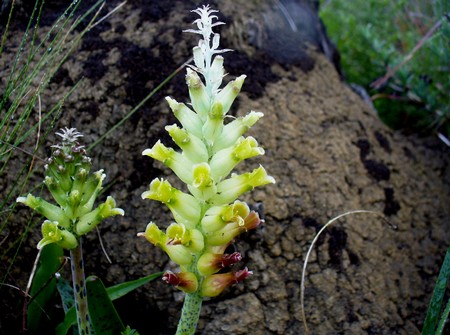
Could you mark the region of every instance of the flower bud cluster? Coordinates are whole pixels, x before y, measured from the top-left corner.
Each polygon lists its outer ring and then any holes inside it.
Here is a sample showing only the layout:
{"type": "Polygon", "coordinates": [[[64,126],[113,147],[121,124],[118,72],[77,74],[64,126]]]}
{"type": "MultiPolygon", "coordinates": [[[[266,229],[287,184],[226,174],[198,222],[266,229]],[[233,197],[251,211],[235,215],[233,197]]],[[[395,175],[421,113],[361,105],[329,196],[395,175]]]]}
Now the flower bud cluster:
{"type": "Polygon", "coordinates": [[[276,182],[262,166],[240,175],[231,172],[242,160],[265,154],[255,138],[243,136],[264,114],[252,111],[245,116],[236,118],[226,117],[245,80],[244,74],[220,88],[225,74],[222,55],[217,55],[229,50],[218,50],[220,36],[212,31],[213,27],[224,23],[212,21],[218,19],[207,5],[193,11],[201,17],[194,22],[199,30],[186,30],[203,36],[198,45],[193,49],[195,66],[190,66],[187,70],[186,80],[191,101],[190,106],[167,97],[168,104],[181,125],[170,125],[165,128],[173,140],[182,151],[178,152],[158,141],[151,149],[144,150],[143,154],[163,163],[173,171],[187,186],[189,193],[176,189],[166,180],[157,178],[151,182],[149,190],[143,193],[141,197],[162,202],[170,209],[175,220],[164,232],[154,223],[150,222],[144,232],[138,234],[165,251],[172,260],[180,266],[182,272],[176,273],[168,272],[164,275],[163,280],[188,293],[198,292],[205,297],[217,296],[227,287],[245,278],[252,273],[246,269],[235,272],[224,272],[227,268],[241,260],[240,253],[226,254],[227,246],[240,234],[257,227],[261,222],[257,213],[250,210],[247,204],[236,199],[242,194],[256,187],[276,182]]]}
{"type": "Polygon", "coordinates": [[[78,143],[78,138],[82,136],[75,128],[67,128],[56,134],[62,138],[61,143],[52,146],[52,154],[45,166],[45,176],[44,183],[50,192],[57,205],[52,204],[41,198],[29,194],[25,197],[17,197],[17,202],[23,203],[41,214],[47,218],[41,226],[43,237],[38,244],[39,249],[50,243],[55,243],[66,249],[72,249],[78,246],[79,238],[93,229],[105,218],[116,215],[124,215],[124,211],[116,206],[115,200],[109,195],[105,202],[93,209],[95,201],[102,187],[102,183],[105,177],[103,170],[91,173],[91,160],[86,154],[85,148],[78,143]]]}

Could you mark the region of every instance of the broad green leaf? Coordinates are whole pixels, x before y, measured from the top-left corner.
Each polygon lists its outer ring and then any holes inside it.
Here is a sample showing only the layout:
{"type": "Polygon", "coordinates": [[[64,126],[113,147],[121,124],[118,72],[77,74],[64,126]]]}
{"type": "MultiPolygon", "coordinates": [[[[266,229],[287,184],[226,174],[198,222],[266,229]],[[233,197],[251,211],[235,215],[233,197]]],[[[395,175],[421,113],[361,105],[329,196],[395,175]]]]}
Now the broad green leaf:
{"type": "MultiPolygon", "coordinates": [[[[164,272],[160,272],[139,279],[123,283],[107,288],[106,287],[106,291],[111,301],[115,300],[125,295],[135,289],[161,276],[164,272]]],[[[66,335],[68,331],[72,325],[76,325],[76,313],[75,308],[72,303],[70,310],[67,311],[63,322],[57,326],[56,331],[56,335],[66,335]]],[[[90,310],[90,303],[88,299],[89,309],[90,310]]],[[[72,292],[72,301],[73,299],[73,290],[72,292]]],[[[89,298],[89,290],[87,293],[89,298]]]]}
{"type": "Polygon", "coordinates": [[[63,252],[61,248],[54,244],[43,247],[41,252],[37,267],[30,291],[31,298],[29,302],[27,313],[27,329],[31,335],[36,332],[42,319],[43,313],[49,301],[55,296],[56,288],[56,280],[54,276],[55,272],[57,272],[61,265],[62,261],[63,252]]]}
{"type": "Polygon", "coordinates": [[[76,320],[76,311],[74,305],[74,298],[73,289],[69,282],[62,277],[59,277],[57,283],[57,287],[59,294],[60,294],[65,315],[63,322],[58,325],[56,329],[56,335],[66,335],[70,328],[73,326],[77,327],[76,320]]]}
{"type": "Polygon", "coordinates": [[[95,334],[108,335],[114,335],[119,334],[126,329],[125,328],[110,298],[109,297],[105,287],[101,280],[95,276],[91,276],[86,279],[87,296],[88,302],[89,314],[95,334]]]}
{"type": "Polygon", "coordinates": [[[74,297],[73,288],[69,282],[62,277],[60,276],[57,280],[57,287],[62,303],[65,314],[66,313],[74,306],[74,297]]]}
{"type": "Polygon", "coordinates": [[[139,335],[139,334],[136,330],[132,329],[128,326],[127,327],[125,330],[125,331],[122,332],[121,335],[139,335]]]}
{"type": "Polygon", "coordinates": [[[55,335],[66,335],[72,326],[76,326],[76,311],[74,307],[73,307],[69,309],[65,315],[64,321],[58,325],[55,331],[55,335]]]}

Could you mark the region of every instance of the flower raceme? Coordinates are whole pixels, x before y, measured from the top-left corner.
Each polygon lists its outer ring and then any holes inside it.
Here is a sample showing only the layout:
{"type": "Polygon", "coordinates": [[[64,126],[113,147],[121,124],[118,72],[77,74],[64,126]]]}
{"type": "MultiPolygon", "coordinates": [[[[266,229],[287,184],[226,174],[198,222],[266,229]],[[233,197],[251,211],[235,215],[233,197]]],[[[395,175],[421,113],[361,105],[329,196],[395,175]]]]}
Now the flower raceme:
{"type": "Polygon", "coordinates": [[[17,202],[23,203],[41,214],[47,218],[41,228],[43,237],[38,244],[38,250],[50,243],[54,243],[66,249],[73,249],[77,247],[81,236],[86,234],[93,229],[104,219],[116,215],[124,215],[124,211],[116,206],[115,200],[109,195],[105,202],[93,209],[95,201],[101,189],[105,175],[102,170],[90,174],[91,160],[86,154],[84,147],[79,144],[77,139],[83,136],[74,128],[66,128],[55,134],[61,137],[61,143],[52,146],[52,154],[45,167],[45,177],[44,182],[57,204],[57,206],[31,194],[17,198],[17,202]]]}
{"type": "Polygon", "coordinates": [[[168,147],[158,140],[151,149],[146,149],[142,153],[168,166],[182,182],[186,184],[189,193],[176,189],[166,180],[158,178],[152,181],[148,190],[141,197],[162,202],[171,210],[175,221],[163,233],[154,222],[148,224],[145,232],[138,234],[166,252],[171,259],[181,267],[181,273],[165,272],[164,281],[189,294],[197,292],[203,297],[211,297],[219,295],[225,288],[248,277],[252,273],[246,269],[235,272],[221,272],[243,259],[239,253],[225,254],[226,248],[237,236],[260,225],[261,221],[257,213],[249,209],[248,205],[236,199],[243,194],[257,187],[276,182],[274,178],[268,175],[264,167],[260,166],[250,172],[238,174],[232,172],[241,161],[264,154],[264,150],[253,136],[243,136],[264,114],[253,111],[244,116],[235,118],[227,116],[244,83],[246,76],[242,75],[220,88],[225,74],[223,57],[218,55],[230,50],[219,48],[220,36],[211,29],[221,24],[208,5],[193,11],[201,17],[194,21],[198,29],[190,29],[185,31],[202,35],[199,44],[193,48],[194,64],[187,68],[186,81],[190,98],[190,104],[181,103],[170,97],[165,99],[180,124],[169,125],[165,128],[181,152],[168,147]]]}
{"type": "Polygon", "coordinates": [[[102,169],[90,174],[91,160],[86,154],[86,150],[78,143],[78,139],[83,136],[74,128],[66,128],[55,134],[62,138],[60,143],[52,146],[52,154],[45,166],[45,176],[44,183],[58,205],[54,205],[29,193],[26,197],[17,197],[17,202],[23,203],[41,214],[47,218],[41,227],[43,237],[39,242],[36,248],[40,249],[48,245],[54,243],[60,247],[70,251],[73,294],[78,329],[80,334],[94,334],[90,320],[87,295],[81,244],[81,237],[93,229],[104,219],[116,215],[124,215],[124,211],[116,206],[115,200],[109,195],[105,202],[94,208],[94,204],[102,188],[102,183],[105,177],[102,169]]]}

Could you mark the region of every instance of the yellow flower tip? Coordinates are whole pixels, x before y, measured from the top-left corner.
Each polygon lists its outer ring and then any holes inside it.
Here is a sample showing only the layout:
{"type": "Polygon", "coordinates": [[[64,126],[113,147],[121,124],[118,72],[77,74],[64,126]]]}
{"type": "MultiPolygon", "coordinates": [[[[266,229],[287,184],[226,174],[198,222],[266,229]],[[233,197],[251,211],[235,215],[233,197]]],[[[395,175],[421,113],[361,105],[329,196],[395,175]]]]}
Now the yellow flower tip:
{"type": "Polygon", "coordinates": [[[102,213],[104,218],[108,217],[118,215],[124,216],[125,213],[123,209],[115,207],[116,206],[116,202],[114,198],[110,196],[108,196],[106,201],[105,202],[105,206],[104,213],[102,213]]]}
{"type": "MultiPolygon", "coordinates": [[[[244,218],[248,216],[250,212],[250,210],[248,206],[245,202],[237,200],[231,205],[232,211],[232,215],[233,217],[238,216],[244,218]]],[[[227,220],[230,221],[232,220],[227,220]]]]}
{"type": "Polygon", "coordinates": [[[210,112],[208,114],[209,118],[222,121],[224,116],[223,113],[223,104],[219,101],[218,101],[213,104],[213,105],[210,112]]]}
{"type": "Polygon", "coordinates": [[[185,226],[182,224],[176,223],[172,223],[166,230],[166,234],[168,238],[168,240],[167,244],[172,245],[183,244],[187,244],[190,239],[190,235],[189,231],[187,231],[185,226]]]}
{"type": "Polygon", "coordinates": [[[250,178],[252,181],[252,185],[253,187],[266,185],[267,184],[274,184],[276,183],[275,179],[271,176],[268,175],[266,171],[262,165],[261,165],[251,173],[250,178]]]}
{"type": "Polygon", "coordinates": [[[166,96],[165,99],[169,105],[169,106],[174,112],[178,110],[180,108],[181,104],[179,103],[174,99],[169,96],[166,96]]]}
{"type": "Polygon", "coordinates": [[[162,232],[154,222],[150,222],[147,226],[145,232],[143,233],[139,233],[138,236],[142,236],[146,238],[149,242],[157,246],[160,246],[165,245],[166,241],[167,241],[167,237],[164,232],[162,232]]]}
{"type": "Polygon", "coordinates": [[[172,199],[174,191],[170,184],[167,180],[156,178],[151,183],[148,191],[143,192],[141,196],[143,200],[144,199],[150,199],[160,201],[164,203],[168,203],[172,199]]]}
{"type": "Polygon", "coordinates": [[[41,229],[43,237],[38,243],[37,248],[41,249],[48,244],[55,243],[65,249],[69,249],[69,250],[74,248],[78,246],[78,241],[74,234],[63,228],[59,228],[59,223],[56,221],[52,221],[46,220],[42,225],[41,229]]]}
{"type": "Polygon", "coordinates": [[[168,239],[166,243],[167,246],[178,245],[182,245],[186,247],[195,252],[200,252],[204,247],[204,239],[203,235],[199,230],[195,229],[186,229],[185,224],[173,223],[166,229],[166,234],[168,239]]]}
{"type": "MultiPolygon", "coordinates": [[[[144,237],[151,243],[159,247],[166,252],[171,259],[176,263],[180,265],[189,265],[192,261],[192,257],[191,253],[188,248],[181,244],[173,243],[167,235],[159,229],[155,223],[151,222],[147,226],[145,233],[139,233],[138,236],[144,237]]],[[[179,229],[179,227],[174,227],[174,229],[179,229]]]]}
{"type": "Polygon", "coordinates": [[[206,188],[210,186],[214,183],[213,179],[211,177],[211,171],[210,167],[208,163],[204,162],[196,165],[193,168],[193,186],[196,188],[202,189],[206,188]]]}
{"type": "Polygon", "coordinates": [[[174,151],[172,148],[167,147],[159,140],[158,140],[151,149],[148,149],[144,150],[142,154],[164,163],[169,159],[173,159],[174,151]]]}
{"type": "Polygon", "coordinates": [[[238,89],[239,91],[236,92],[236,94],[239,93],[239,92],[247,76],[244,74],[238,77],[234,80],[235,84],[234,85],[235,89],[238,89]]]}

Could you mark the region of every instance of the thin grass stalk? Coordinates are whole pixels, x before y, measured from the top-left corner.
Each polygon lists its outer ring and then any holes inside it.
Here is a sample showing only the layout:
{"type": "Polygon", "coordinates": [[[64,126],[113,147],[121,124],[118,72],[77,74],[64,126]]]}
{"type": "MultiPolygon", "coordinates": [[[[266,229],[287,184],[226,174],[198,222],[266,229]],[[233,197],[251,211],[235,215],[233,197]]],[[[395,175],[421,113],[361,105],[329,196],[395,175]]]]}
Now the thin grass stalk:
{"type": "Polygon", "coordinates": [[[2,39],[0,45],[0,55],[2,52],[4,47],[5,41],[6,43],[6,38],[8,34],[10,24],[14,8],[15,2],[15,0],[12,0],[11,7],[8,16],[7,22],[5,26],[5,30],[2,36],[2,39]]]}
{"type": "Polygon", "coordinates": [[[101,142],[109,135],[113,132],[125,122],[141,108],[151,97],[155,94],[166,84],[177,74],[191,62],[193,58],[191,58],[180,66],[168,76],[155,88],[140,102],[126,115],[118,122],[105,133],[101,136],[93,143],[88,147],[89,151],[101,142]]]}
{"type": "Polygon", "coordinates": [[[382,218],[389,226],[391,228],[395,230],[398,228],[386,220],[382,214],[377,212],[365,210],[352,210],[339,215],[328,221],[319,231],[315,236],[307,252],[304,263],[301,276],[300,291],[300,297],[301,317],[303,324],[305,332],[307,335],[311,334],[307,324],[304,306],[304,296],[305,286],[306,270],[309,258],[314,246],[318,239],[321,234],[332,224],[341,218],[346,216],[355,214],[359,213],[374,214],[382,218]]]}
{"type": "Polygon", "coordinates": [[[66,45],[67,36],[89,15],[105,1],[98,1],[72,25],[63,36],[63,32],[71,20],[71,17],[81,1],[78,1],[71,4],[64,14],[59,18],[46,35],[42,42],[35,47],[35,40],[37,36],[38,24],[42,8],[40,9],[34,31],[32,40],[26,62],[20,70],[17,70],[18,63],[30,29],[30,25],[33,19],[37,4],[36,5],[20,46],[13,65],[11,71],[0,107],[4,105],[14,91],[18,92],[6,114],[0,121],[0,127],[2,130],[1,140],[9,142],[17,130],[23,128],[23,124],[34,106],[38,96],[46,87],[53,76],[80,40],[93,24],[99,13],[97,11],[84,30],[72,41],[70,46],[60,58],[58,57],[66,45]],[[8,139],[4,139],[9,129],[9,123],[13,115],[19,108],[20,104],[30,92],[30,88],[37,77],[43,71],[40,81],[31,98],[27,103],[25,112],[20,117],[8,139]],[[28,74],[29,66],[43,48],[47,50],[33,67],[32,71],[28,74]],[[50,44],[46,45],[49,40],[50,44]]]}

